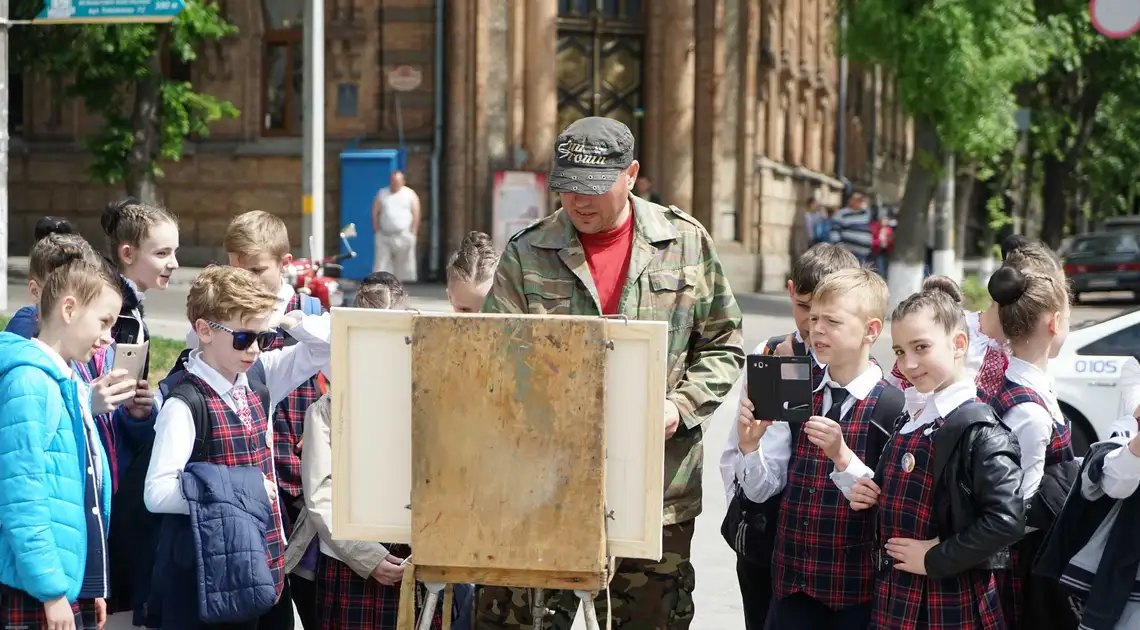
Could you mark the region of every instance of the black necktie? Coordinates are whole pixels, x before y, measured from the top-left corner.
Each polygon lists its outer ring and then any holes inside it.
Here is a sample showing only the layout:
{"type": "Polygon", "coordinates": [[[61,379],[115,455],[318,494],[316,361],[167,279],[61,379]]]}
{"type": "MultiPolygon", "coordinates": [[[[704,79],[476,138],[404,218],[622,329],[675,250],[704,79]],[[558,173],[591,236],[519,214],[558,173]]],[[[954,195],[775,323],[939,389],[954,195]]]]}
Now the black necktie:
{"type": "Polygon", "coordinates": [[[838,423],[843,418],[842,407],[849,394],[845,388],[828,385],[831,395],[831,406],[826,415],[826,417],[833,420],[838,423]]]}

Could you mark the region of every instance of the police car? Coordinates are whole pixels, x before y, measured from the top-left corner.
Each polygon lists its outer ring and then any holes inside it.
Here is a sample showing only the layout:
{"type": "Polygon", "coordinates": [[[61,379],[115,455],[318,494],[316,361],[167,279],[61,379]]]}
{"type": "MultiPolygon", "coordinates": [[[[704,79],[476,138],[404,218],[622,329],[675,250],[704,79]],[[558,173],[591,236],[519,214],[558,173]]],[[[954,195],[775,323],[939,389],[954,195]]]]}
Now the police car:
{"type": "Polygon", "coordinates": [[[1071,423],[1073,448],[1078,456],[1083,455],[1092,442],[1109,438],[1111,426],[1121,413],[1121,385],[1122,367],[1127,359],[1134,357],[1140,358],[1140,309],[1132,309],[1112,316],[1106,319],[1076,326],[1070,333],[1058,356],[1050,362],[1050,373],[1054,379],[1056,392],[1061,409],[1071,423]]]}

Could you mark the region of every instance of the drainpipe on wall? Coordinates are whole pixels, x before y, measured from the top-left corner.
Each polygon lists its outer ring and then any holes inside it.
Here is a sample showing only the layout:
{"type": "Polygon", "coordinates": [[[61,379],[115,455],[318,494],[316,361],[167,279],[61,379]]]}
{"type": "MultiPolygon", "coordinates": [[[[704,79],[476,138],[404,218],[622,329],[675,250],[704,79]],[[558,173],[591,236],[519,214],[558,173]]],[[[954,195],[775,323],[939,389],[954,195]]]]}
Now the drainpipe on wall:
{"type": "MultiPolygon", "coordinates": [[[[836,117],[836,160],[835,171],[837,179],[845,183],[846,121],[846,107],[848,95],[848,59],[845,51],[839,61],[839,76],[838,97],[836,117]]],[[[846,41],[847,25],[847,16],[845,12],[841,15],[840,28],[840,41],[843,45],[846,41]]]]}
{"type": "Polygon", "coordinates": [[[440,255],[441,241],[441,159],[444,129],[443,118],[444,58],[444,0],[435,0],[434,82],[433,91],[434,110],[433,119],[434,123],[432,155],[430,165],[430,175],[431,181],[429,277],[434,280],[439,279],[441,259],[440,255]]]}

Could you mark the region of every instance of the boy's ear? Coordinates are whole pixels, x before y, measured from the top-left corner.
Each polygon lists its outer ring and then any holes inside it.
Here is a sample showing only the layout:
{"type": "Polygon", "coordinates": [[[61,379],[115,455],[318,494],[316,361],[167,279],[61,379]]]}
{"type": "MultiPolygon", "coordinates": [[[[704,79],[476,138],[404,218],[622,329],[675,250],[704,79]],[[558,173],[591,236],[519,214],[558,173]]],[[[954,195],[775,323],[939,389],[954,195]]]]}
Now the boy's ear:
{"type": "Polygon", "coordinates": [[[796,295],[795,290],[795,286],[792,280],[789,279],[787,282],[787,287],[789,298],[794,300],[796,295]]]}
{"type": "Polygon", "coordinates": [[[288,265],[293,261],[293,257],[291,253],[286,253],[280,260],[280,266],[283,268],[288,265]]]}
{"type": "Polygon", "coordinates": [[[201,343],[209,343],[213,331],[207,323],[202,319],[197,319],[194,323],[193,327],[197,337],[201,343]]]}
{"type": "Polygon", "coordinates": [[[865,339],[869,345],[873,345],[877,340],[881,334],[883,329],[883,320],[876,318],[871,318],[866,325],[865,339]]]}

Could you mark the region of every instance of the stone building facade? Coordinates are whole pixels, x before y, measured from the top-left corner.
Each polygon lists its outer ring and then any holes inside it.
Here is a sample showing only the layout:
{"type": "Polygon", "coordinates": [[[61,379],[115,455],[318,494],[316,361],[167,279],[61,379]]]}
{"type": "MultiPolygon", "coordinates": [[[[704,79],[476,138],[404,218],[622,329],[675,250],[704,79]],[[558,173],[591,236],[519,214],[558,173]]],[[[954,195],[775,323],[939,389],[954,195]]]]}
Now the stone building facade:
{"type": "MultiPolygon", "coordinates": [[[[353,142],[366,147],[395,147],[398,140],[396,98],[384,79],[393,67],[410,64],[423,72],[422,86],[399,97],[407,159],[407,179],[428,209],[434,189],[439,191],[439,258],[428,261],[430,225],[420,230],[425,268],[435,269],[469,229],[491,230],[491,178],[497,170],[549,170],[557,131],[580,116],[603,115],[620,119],[634,130],[643,171],[664,199],[696,215],[716,238],[735,287],[741,291],[782,289],[794,255],[803,249],[802,210],[810,195],[833,207],[842,201],[836,153],[841,151],[843,173],[856,189],[876,189],[889,204],[900,196],[911,134],[893,99],[892,82],[878,70],[849,66],[846,104],[842,103],[834,5],[820,0],[326,0],[326,234],[335,235],[339,181],[337,153],[353,142]],[[432,145],[438,132],[444,145],[435,188],[430,180],[432,145]],[[437,131],[432,111],[436,96],[444,99],[442,131],[437,131]],[[443,37],[443,76],[434,76],[438,37],[443,37]],[[435,32],[436,10],[444,10],[442,32],[435,32]],[[846,133],[838,134],[840,108],[846,133]]],[[[243,115],[214,124],[209,138],[189,138],[183,161],[164,165],[161,195],[182,222],[183,260],[196,265],[214,258],[228,218],[251,208],[280,213],[299,243],[301,219],[301,0],[220,0],[224,12],[241,34],[205,50],[189,68],[175,68],[202,90],[234,102],[243,115]]],[[[23,252],[35,218],[49,212],[77,218],[84,233],[95,236],[101,206],[122,192],[89,183],[81,139],[99,125],[76,104],[57,100],[63,85],[27,76],[19,81],[23,98],[14,123],[11,186],[13,252],[23,252]]]]}

